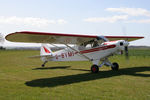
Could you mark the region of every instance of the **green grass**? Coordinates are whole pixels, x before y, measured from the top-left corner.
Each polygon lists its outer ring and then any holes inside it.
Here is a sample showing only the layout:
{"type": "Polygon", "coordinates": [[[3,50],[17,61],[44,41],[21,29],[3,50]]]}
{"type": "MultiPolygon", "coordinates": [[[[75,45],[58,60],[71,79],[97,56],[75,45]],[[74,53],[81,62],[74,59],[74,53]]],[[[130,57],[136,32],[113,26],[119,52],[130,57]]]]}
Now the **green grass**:
{"type": "Polygon", "coordinates": [[[29,59],[28,56],[37,55],[39,54],[39,51],[0,51],[0,100],[150,100],[150,50],[146,50],[142,49],[143,50],[131,50],[130,55],[130,60],[128,61],[125,60],[125,57],[121,56],[116,56],[109,58],[113,62],[118,62],[120,65],[120,71],[111,71],[110,67],[105,67],[105,66],[101,68],[99,73],[95,74],[90,73],[90,69],[91,63],[89,62],[49,62],[44,69],[39,66],[43,63],[38,59],[29,59]]]}
{"type": "Polygon", "coordinates": [[[150,56],[150,49],[130,49],[129,53],[131,57],[132,56],[145,56],[143,57],[147,56],[150,56]]]}

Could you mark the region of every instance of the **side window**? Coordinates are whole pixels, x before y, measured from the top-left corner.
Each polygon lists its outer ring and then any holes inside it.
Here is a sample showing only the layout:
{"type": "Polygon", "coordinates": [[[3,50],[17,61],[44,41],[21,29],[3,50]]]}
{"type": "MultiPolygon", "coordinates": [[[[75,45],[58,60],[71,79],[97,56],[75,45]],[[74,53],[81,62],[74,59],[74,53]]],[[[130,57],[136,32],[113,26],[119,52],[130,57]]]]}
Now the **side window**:
{"type": "Polygon", "coordinates": [[[92,44],[92,46],[93,48],[99,46],[98,42],[95,40],[94,40],[92,44]]]}
{"type": "Polygon", "coordinates": [[[98,40],[96,39],[92,39],[94,40],[87,41],[81,44],[78,48],[80,50],[89,49],[97,47],[101,45],[104,41],[103,39],[98,40]]]}
{"type": "Polygon", "coordinates": [[[91,44],[87,44],[85,48],[88,49],[92,48],[92,45],[91,44]]]}

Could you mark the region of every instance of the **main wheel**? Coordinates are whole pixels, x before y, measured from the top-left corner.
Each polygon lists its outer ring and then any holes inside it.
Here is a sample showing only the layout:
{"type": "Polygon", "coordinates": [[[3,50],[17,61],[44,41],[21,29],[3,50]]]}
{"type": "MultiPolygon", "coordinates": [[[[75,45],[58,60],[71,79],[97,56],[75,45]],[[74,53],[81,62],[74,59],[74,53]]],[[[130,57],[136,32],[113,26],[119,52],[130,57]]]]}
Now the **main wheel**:
{"type": "Polygon", "coordinates": [[[91,68],[91,72],[94,73],[98,73],[99,71],[99,67],[96,65],[92,65],[91,68]]]}
{"type": "Polygon", "coordinates": [[[42,63],[41,67],[45,67],[44,63],[43,65],[42,63]]]}
{"type": "Polygon", "coordinates": [[[113,69],[111,70],[118,70],[119,68],[119,64],[115,62],[116,63],[113,63],[111,68],[113,69]]]}

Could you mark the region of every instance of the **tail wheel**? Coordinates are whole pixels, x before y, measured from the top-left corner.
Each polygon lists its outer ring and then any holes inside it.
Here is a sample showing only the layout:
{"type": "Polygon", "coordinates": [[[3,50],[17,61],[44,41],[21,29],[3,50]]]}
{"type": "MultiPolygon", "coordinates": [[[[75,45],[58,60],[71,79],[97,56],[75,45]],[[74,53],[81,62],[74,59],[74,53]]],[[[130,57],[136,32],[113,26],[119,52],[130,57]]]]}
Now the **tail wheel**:
{"type": "Polygon", "coordinates": [[[91,68],[91,72],[94,73],[98,73],[99,71],[99,67],[96,65],[92,65],[91,68]]]}
{"type": "Polygon", "coordinates": [[[111,68],[113,69],[111,70],[118,70],[119,68],[119,64],[117,63],[113,63],[111,68]]]}

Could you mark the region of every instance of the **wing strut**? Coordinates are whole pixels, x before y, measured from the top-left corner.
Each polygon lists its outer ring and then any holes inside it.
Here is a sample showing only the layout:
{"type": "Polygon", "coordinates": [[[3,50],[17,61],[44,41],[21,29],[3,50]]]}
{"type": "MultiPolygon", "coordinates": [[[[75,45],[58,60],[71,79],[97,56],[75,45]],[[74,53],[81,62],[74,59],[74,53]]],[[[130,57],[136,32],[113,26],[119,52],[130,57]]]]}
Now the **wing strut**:
{"type": "Polygon", "coordinates": [[[93,61],[93,59],[90,59],[90,58],[86,56],[81,53],[79,53],[81,52],[77,50],[66,44],[63,45],[65,45],[74,51],[78,52],[80,55],[86,59],[90,60],[88,61],[93,61]]]}

